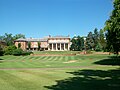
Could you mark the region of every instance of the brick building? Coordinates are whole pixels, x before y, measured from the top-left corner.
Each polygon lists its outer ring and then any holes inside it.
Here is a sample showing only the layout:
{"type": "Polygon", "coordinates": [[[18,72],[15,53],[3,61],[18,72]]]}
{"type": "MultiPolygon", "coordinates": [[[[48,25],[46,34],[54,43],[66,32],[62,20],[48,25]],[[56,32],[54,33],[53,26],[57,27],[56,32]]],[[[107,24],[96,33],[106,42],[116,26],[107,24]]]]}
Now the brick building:
{"type": "Polygon", "coordinates": [[[25,39],[21,38],[14,41],[16,47],[18,47],[19,42],[21,44],[21,48],[24,50],[39,50],[39,46],[37,45],[40,45],[40,50],[44,50],[55,51],[66,51],[70,49],[70,37],[68,36],[47,36],[49,37],[41,38],[42,39],[29,38],[25,39]],[[28,44],[28,43],[30,43],[30,48],[28,44]]]}

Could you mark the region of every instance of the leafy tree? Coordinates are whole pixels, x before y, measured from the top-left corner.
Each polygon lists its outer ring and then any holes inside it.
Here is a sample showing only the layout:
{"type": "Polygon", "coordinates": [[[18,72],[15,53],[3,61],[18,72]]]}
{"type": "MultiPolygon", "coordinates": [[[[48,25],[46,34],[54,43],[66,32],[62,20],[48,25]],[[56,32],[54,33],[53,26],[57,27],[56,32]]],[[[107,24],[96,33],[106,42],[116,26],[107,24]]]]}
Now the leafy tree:
{"type": "Polygon", "coordinates": [[[111,51],[116,52],[117,56],[119,53],[118,53],[120,50],[120,0],[114,0],[113,4],[114,8],[110,17],[106,22],[105,24],[106,24],[105,28],[104,28],[106,32],[106,34],[107,46],[110,52],[111,51]]]}
{"type": "Polygon", "coordinates": [[[84,41],[83,37],[77,36],[76,38],[76,36],[72,38],[71,43],[72,41],[71,50],[77,51],[79,51],[83,50],[84,46],[84,41]]]}
{"type": "Polygon", "coordinates": [[[4,37],[3,35],[3,40],[6,42],[7,46],[13,45],[14,44],[14,40],[13,39],[12,34],[9,34],[5,33],[4,37]]]}
{"type": "Polygon", "coordinates": [[[25,38],[25,35],[21,34],[17,34],[12,38],[15,40],[21,38],[25,38]]]}
{"type": "Polygon", "coordinates": [[[99,42],[101,46],[102,50],[106,51],[106,41],[104,33],[105,32],[101,29],[100,29],[99,34],[99,42]]]}
{"type": "Polygon", "coordinates": [[[96,27],[94,31],[93,38],[94,42],[93,49],[96,50],[96,46],[98,49],[99,44],[98,46],[99,42],[99,33],[97,28],[96,27]]]}
{"type": "Polygon", "coordinates": [[[28,47],[30,51],[31,46],[31,42],[28,42],[28,47]]]}
{"type": "Polygon", "coordinates": [[[0,39],[1,41],[4,40],[4,36],[0,36],[0,39]]]}
{"type": "Polygon", "coordinates": [[[0,55],[1,57],[4,53],[2,48],[0,44],[0,55]]]}
{"type": "Polygon", "coordinates": [[[92,32],[89,32],[88,36],[86,38],[86,49],[89,50],[93,50],[94,46],[94,38],[92,32]]]}
{"type": "Polygon", "coordinates": [[[6,53],[3,54],[8,55],[12,55],[14,50],[16,50],[18,48],[14,45],[10,46],[6,46],[8,47],[4,48],[4,52],[6,53]]]}
{"type": "Polygon", "coordinates": [[[41,46],[40,47],[40,42],[38,42],[38,50],[40,50],[41,46]]]}
{"type": "Polygon", "coordinates": [[[18,43],[18,48],[21,48],[21,43],[18,43]]]}

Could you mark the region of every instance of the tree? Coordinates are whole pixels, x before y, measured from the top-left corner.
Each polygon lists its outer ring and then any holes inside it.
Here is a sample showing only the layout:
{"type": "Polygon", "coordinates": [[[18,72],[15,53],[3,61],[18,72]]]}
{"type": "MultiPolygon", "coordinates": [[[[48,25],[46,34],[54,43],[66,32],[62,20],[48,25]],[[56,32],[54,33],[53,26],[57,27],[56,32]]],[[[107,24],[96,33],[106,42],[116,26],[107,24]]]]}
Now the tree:
{"type": "Polygon", "coordinates": [[[77,36],[76,38],[76,36],[72,38],[71,43],[72,41],[71,50],[77,51],[79,51],[83,50],[84,46],[84,41],[83,37],[77,36]]]}
{"type": "Polygon", "coordinates": [[[16,51],[17,47],[14,45],[10,45],[12,46],[6,46],[8,47],[4,48],[4,52],[6,53],[3,54],[8,55],[12,55],[15,49],[16,51]]]}
{"type": "Polygon", "coordinates": [[[31,46],[31,42],[28,42],[28,47],[30,51],[31,46]]]}
{"type": "Polygon", "coordinates": [[[0,44],[0,56],[4,55],[2,54],[4,53],[2,48],[0,44]]]}
{"type": "Polygon", "coordinates": [[[89,32],[87,37],[86,38],[86,49],[89,50],[93,50],[94,46],[94,40],[92,32],[89,32]]]}
{"type": "Polygon", "coordinates": [[[113,51],[114,52],[118,55],[120,50],[120,0],[114,0],[113,4],[114,6],[114,8],[110,17],[106,22],[105,25],[106,23],[106,25],[104,29],[106,31],[106,35],[107,45],[109,51],[113,51]]]}
{"type": "Polygon", "coordinates": [[[38,42],[38,49],[39,51],[41,47],[40,44],[42,43],[38,42]]]}
{"type": "Polygon", "coordinates": [[[18,48],[21,48],[21,43],[18,43],[18,48]]]}
{"type": "Polygon", "coordinates": [[[25,38],[25,35],[21,34],[17,34],[12,38],[15,40],[21,38],[25,38]]]}
{"type": "Polygon", "coordinates": [[[106,48],[106,41],[104,33],[105,32],[101,29],[100,28],[99,35],[99,42],[102,47],[102,51],[103,49],[105,52],[106,48]]]}
{"type": "Polygon", "coordinates": [[[3,40],[6,42],[7,46],[13,45],[14,44],[14,40],[13,39],[12,34],[9,34],[5,33],[4,37],[3,35],[3,40]]]}
{"type": "Polygon", "coordinates": [[[94,31],[93,37],[94,43],[93,48],[96,52],[96,48],[98,48],[99,44],[99,33],[97,28],[95,28],[94,31]]]}

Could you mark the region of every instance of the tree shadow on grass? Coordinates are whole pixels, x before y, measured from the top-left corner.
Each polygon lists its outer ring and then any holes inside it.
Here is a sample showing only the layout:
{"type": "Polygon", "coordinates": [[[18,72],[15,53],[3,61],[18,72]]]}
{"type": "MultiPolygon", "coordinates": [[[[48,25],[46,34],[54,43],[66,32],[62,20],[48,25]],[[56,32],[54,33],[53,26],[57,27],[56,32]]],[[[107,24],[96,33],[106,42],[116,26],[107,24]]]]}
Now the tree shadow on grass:
{"type": "Polygon", "coordinates": [[[58,83],[56,85],[48,86],[43,86],[46,88],[52,90],[120,90],[120,69],[117,70],[111,70],[107,71],[99,70],[81,70],[73,72],[66,72],[74,75],[76,76],[74,77],[70,77],[66,79],[62,80],[55,81],[58,83]]]}
{"type": "Polygon", "coordinates": [[[4,60],[0,58],[0,63],[4,62],[2,61],[4,60]]]}
{"type": "Polygon", "coordinates": [[[120,63],[120,55],[119,57],[115,56],[111,56],[111,57],[108,58],[110,59],[104,59],[96,62],[93,64],[106,65],[114,65],[112,66],[118,65],[119,67],[120,63]]]}

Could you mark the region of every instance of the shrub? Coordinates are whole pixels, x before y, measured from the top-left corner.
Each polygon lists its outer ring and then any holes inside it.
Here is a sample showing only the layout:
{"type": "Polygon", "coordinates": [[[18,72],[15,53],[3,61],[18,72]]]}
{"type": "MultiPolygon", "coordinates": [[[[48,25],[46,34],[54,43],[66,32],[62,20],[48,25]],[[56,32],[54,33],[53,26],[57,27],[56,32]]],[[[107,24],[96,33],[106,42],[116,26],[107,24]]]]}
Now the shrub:
{"type": "Polygon", "coordinates": [[[23,54],[23,50],[19,48],[17,49],[15,49],[12,54],[12,55],[19,56],[23,54]]]}
{"type": "Polygon", "coordinates": [[[5,48],[4,49],[4,54],[7,55],[12,55],[14,50],[18,49],[17,48],[16,46],[12,45],[13,46],[8,46],[5,48]]]}
{"type": "Polygon", "coordinates": [[[4,52],[3,50],[0,50],[0,56],[3,56],[4,52]]]}
{"type": "Polygon", "coordinates": [[[0,55],[1,57],[4,53],[2,48],[0,44],[0,55]]]}
{"type": "Polygon", "coordinates": [[[92,51],[91,50],[87,50],[86,53],[87,54],[92,54],[92,51]]]}
{"type": "Polygon", "coordinates": [[[33,52],[24,51],[22,54],[23,55],[29,55],[33,53],[33,52]]]}
{"type": "Polygon", "coordinates": [[[17,56],[24,55],[22,56],[29,55],[33,52],[31,52],[23,51],[22,49],[18,48],[19,49],[14,50],[13,55],[17,56]]]}

